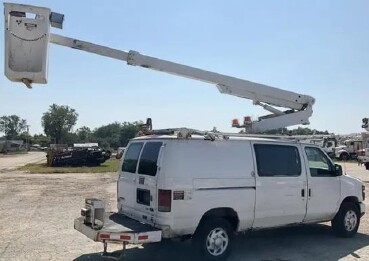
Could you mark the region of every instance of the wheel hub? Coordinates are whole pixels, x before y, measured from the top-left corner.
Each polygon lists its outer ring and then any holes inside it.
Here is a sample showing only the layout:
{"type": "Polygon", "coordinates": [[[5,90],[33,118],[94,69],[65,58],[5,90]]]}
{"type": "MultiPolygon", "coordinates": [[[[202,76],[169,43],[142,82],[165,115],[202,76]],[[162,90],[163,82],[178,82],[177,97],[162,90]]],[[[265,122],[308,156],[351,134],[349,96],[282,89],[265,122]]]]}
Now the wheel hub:
{"type": "Polygon", "coordinates": [[[344,221],[345,225],[345,228],[347,231],[351,231],[355,229],[357,222],[357,217],[356,213],[352,210],[350,210],[346,213],[344,221]]]}
{"type": "Polygon", "coordinates": [[[214,241],[214,243],[217,248],[221,247],[222,243],[222,239],[220,238],[216,238],[214,241]]]}
{"type": "Polygon", "coordinates": [[[218,256],[224,253],[226,250],[228,246],[229,240],[227,233],[223,228],[217,228],[215,229],[214,229],[208,234],[206,242],[206,246],[207,250],[210,254],[214,256],[218,256]]]}

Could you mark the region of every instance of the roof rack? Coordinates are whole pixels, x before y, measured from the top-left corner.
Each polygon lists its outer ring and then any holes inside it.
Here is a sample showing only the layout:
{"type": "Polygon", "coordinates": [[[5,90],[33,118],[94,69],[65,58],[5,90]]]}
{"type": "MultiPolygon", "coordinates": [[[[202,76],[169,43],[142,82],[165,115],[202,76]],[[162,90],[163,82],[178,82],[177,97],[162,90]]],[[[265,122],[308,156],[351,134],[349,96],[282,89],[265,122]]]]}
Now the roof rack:
{"type": "Polygon", "coordinates": [[[188,139],[195,135],[204,136],[204,140],[208,140],[223,139],[227,140],[231,137],[247,137],[274,139],[278,139],[295,140],[297,141],[307,139],[320,138],[320,139],[333,137],[330,135],[280,135],[258,134],[236,133],[232,133],[220,132],[215,128],[211,131],[202,131],[194,129],[182,127],[183,128],[172,128],[152,130],[141,131],[138,136],[157,135],[176,135],[177,138],[188,139]]]}
{"type": "Polygon", "coordinates": [[[194,129],[184,127],[180,128],[176,128],[158,129],[154,130],[152,127],[152,118],[147,118],[145,123],[139,125],[140,130],[136,136],[161,135],[175,135],[179,138],[184,139],[188,139],[192,137],[192,135],[204,136],[204,139],[207,140],[223,139],[227,140],[231,137],[247,137],[274,139],[281,139],[293,141],[297,141],[309,139],[314,139],[335,138],[335,135],[315,135],[317,134],[309,135],[277,135],[261,134],[239,133],[227,133],[218,131],[215,126],[212,131],[202,131],[194,129]]]}

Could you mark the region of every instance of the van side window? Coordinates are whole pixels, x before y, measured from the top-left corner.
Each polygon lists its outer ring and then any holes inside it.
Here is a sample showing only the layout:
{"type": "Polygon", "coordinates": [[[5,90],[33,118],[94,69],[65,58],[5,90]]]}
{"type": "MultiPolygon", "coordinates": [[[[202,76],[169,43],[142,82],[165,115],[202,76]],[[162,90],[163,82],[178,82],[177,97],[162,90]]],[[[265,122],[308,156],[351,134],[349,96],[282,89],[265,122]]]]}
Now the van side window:
{"type": "Polygon", "coordinates": [[[335,174],[333,170],[333,166],[329,159],[328,158],[319,148],[311,147],[305,147],[305,152],[308,160],[310,171],[311,176],[314,177],[324,177],[335,176],[335,174]]]}
{"type": "Polygon", "coordinates": [[[127,172],[135,173],[141,149],[142,149],[143,143],[141,142],[139,143],[133,143],[129,146],[125,156],[124,159],[122,167],[122,171],[127,172]]]}
{"type": "Polygon", "coordinates": [[[258,175],[261,177],[286,176],[300,176],[301,172],[301,162],[298,149],[293,146],[261,144],[254,144],[257,166],[258,175]]]}
{"type": "Polygon", "coordinates": [[[146,175],[155,176],[157,171],[157,162],[161,146],[162,146],[162,142],[147,142],[145,145],[140,159],[138,173],[146,175]]]}

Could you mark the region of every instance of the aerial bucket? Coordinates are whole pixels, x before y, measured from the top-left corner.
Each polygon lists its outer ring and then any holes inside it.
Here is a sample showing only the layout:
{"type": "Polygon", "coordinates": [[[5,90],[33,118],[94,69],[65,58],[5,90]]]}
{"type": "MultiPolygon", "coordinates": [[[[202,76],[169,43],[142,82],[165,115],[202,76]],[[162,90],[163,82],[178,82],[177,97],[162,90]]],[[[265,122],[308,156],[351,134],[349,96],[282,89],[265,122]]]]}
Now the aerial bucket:
{"type": "Polygon", "coordinates": [[[50,9],[46,8],[26,5],[8,3],[4,3],[5,27],[5,74],[8,79],[15,82],[23,82],[30,88],[32,83],[36,83],[47,84],[48,55],[48,47],[50,32],[50,26],[61,27],[63,19],[63,15],[52,13],[50,9]],[[55,26],[53,19],[55,20],[55,16],[60,23],[55,26]]]}

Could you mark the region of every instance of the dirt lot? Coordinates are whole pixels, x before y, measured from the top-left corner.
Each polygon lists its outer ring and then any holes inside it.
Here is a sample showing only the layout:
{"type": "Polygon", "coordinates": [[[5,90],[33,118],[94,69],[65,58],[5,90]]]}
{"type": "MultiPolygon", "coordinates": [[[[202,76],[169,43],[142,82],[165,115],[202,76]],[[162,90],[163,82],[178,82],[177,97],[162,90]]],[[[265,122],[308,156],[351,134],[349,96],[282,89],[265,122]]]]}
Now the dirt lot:
{"type": "Polygon", "coordinates": [[[18,154],[8,155],[0,154],[0,172],[5,172],[9,170],[13,170],[14,169],[22,166],[26,164],[31,163],[37,162],[46,161],[46,154],[47,153],[39,151],[41,152],[29,152],[26,154],[18,154]]]}
{"type": "MultiPolygon", "coordinates": [[[[95,260],[112,260],[100,256],[102,245],[91,241],[73,229],[73,219],[78,216],[85,197],[94,196],[106,199],[110,204],[109,209],[115,211],[116,173],[96,174],[28,174],[16,172],[0,173],[0,260],[76,260],[80,261],[95,260]]],[[[306,226],[249,233],[236,238],[233,252],[229,260],[262,260],[266,261],[307,260],[369,260],[369,222],[367,214],[362,220],[358,235],[351,239],[343,239],[332,236],[329,224],[306,226]]],[[[127,250],[125,260],[186,260],[193,259],[191,255],[191,245],[187,242],[167,242],[139,247],[134,247],[127,250]]],[[[349,162],[346,166],[347,172],[364,180],[369,186],[369,172],[349,162]]],[[[117,256],[122,246],[116,245],[109,245],[109,249],[117,256]]],[[[367,186],[367,196],[369,191],[367,186]]]]}

